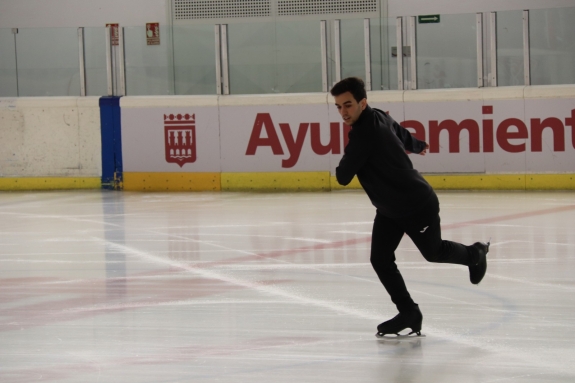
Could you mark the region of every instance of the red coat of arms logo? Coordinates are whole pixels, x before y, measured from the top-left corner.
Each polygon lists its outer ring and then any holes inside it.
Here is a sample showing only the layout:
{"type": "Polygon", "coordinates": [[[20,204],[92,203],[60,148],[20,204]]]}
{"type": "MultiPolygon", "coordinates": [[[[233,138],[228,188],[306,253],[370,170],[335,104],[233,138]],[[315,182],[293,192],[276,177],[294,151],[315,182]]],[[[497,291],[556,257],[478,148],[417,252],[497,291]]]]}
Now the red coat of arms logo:
{"type": "Polygon", "coordinates": [[[168,115],[164,115],[165,149],[166,162],[171,163],[176,163],[181,167],[186,163],[192,163],[196,161],[195,117],[195,114],[172,114],[168,115]]]}

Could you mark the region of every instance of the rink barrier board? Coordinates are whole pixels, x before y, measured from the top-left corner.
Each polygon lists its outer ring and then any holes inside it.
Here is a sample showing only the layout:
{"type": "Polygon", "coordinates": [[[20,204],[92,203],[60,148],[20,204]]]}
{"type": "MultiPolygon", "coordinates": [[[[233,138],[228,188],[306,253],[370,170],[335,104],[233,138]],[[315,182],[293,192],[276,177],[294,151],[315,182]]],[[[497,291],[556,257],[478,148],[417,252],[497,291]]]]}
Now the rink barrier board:
{"type": "MultiPolygon", "coordinates": [[[[170,173],[163,170],[147,169],[141,173],[129,175],[129,181],[125,185],[122,178],[122,159],[121,136],[118,140],[119,126],[115,121],[113,143],[120,146],[113,149],[115,164],[113,179],[119,187],[128,190],[226,190],[234,191],[245,190],[334,190],[361,187],[356,179],[348,186],[342,188],[328,171],[311,172],[304,169],[293,171],[258,170],[249,172],[217,170],[206,181],[197,170],[170,173]]],[[[526,174],[520,171],[507,173],[429,173],[421,171],[435,189],[489,190],[575,190],[573,166],[568,164],[567,168],[543,174],[526,174]]],[[[429,101],[486,100],[525,100],[575,98],[575,86],[563,86],[513,87],[475,90],[434,90],[411,92],[369,92],[369,101],[385,103],[391,107],[395,103],[410,101],[424,102],[429,101]]],[[[124,105],[115,100],[110,100],[115,112],[113,116],[117,122],[122,107],[135,108],[154,106],[177,107],[201,106],[238,107],[249,105],[298,105],[302,103],[316,105],[333,102],[327,94],[307,95],[302,101],[301,95],[295,95],[212,97],[206,101],[201,97],[161,97],[159,102],[157,97],[132,97],[122,98],[124,105]]],[[[102,108],[102,98],[81,98],[61,97],[57,98],[32,98],[0,99],[0,110],[18,111],[22,108],[32,109],[31,113],[43,112],[60,113],[59,108],[69,108],[72,115],[78,114],[82,153],[89,149],[85,144],[94,142],[95,134],[85,135],[85,126],[96,124],[102,128],[104,123],[94,108],[97,104],[102,108]]],[[[111,180],[97,182],[95,176],[98,172],[103,176],[103,172],[86,171],[87,175],[77,176],[56,174],[52,177],[47,177],[36,169],[36,174],[18,176],[17,172],[6,177],[0,177],[0,190],[40,190],[101,188],[111,180]]],[[[50,115],[42,115],[37,122],[46,127],[50,124],[58,129],[50,115]]],[[[25,129],[38,129],[36,125],[25,124],[25,129]]],[[[66,147],[75,147],[75,142],[66,143],[66,147]]],[[[99,163],[99,156],[88,154],[99,163]]],[[[103,142],[102,155],[108,145],[103,142]]],[[[282,120],[278,119],[275,124],[280,125],[282,120]]],[[[91,164],[88,169],[97,169],[91,164]]],[[[213,170],[205,169],[200,172],[208,172],[213,170]]]]}
{"type": "MultiPolygon", "coordinates": [[[[138,111],[135,116],[148,112],[150,118],[124,121],[131,130],[127,136],[133,145],[123,149],[130,154],[130,162],[124,162],[124,170],[161,173],[173,171],[184,172],[221,171],[221,190],[246,191],[334,190],[361,187],[356,179],[346,187],[340,186],[333,175],[344,148],[345,132],[330,95],[323,94],[260,95],[193,97],[128,97],[122,99],[121,107],[138,111]],[[161,115],[196,113],[196,139],[204,153],[191,164],[167,165],[163,159],[164,139],[158,133],[162,129],[161,115]],[[219,117],[215,117],[201,107],[217,107],[219,117]],[[313,135],[314,124],[323,127],[318,135],[316,129],[315,146],[313,135]],[[150,152],[159,158],[150,163],[150,152]],[[210,138],[219,136],[219,144],[210,138]],[[206,123],[209,119],[212,125],[208,129],[206,123]],[[207,156],[217,153],[219,157],[207,156]]],[[[431,139],[432,121],[435,125],[435,142],[443,149],[432,157],[434,162],[413,155],[414,165],[436,189],[491,190],[574,190],[571,173],[575,170],[574,141],[568,121],[575,106],[575,86],[506,87],[491,89],[464,89],[370,92],[367,97],[374,105],[411,122],[410,128],[418,132],[417,121],[424,127],[424,137],[431,139]],[[544,127],[546,133],[537,132],[532,125],[551,118],[547,124],[559,122],[565,129],[563,136],[557,133],[554,126],[544,127]],[[475,124],[473,146],[471,140],[471,129],[457,140],[453,136],[464,120],[475,124]],[[435,104],[457,102],[457,113],[452,114],[440,110],[435,104]],[[516,137],[520,129],[510,122],[516,120],[524,123],[525,137],[516,137]],[[524,154],[515,154],[522,144],[524,154]],[[438,137],[441,130],[450,132],[438,137]]],[[[445,110],[452,106],[439,105],[445,110]]]]}
{"type": "Polygon", "coordinates": [[[102,149],[100,144],[101,126],[99,101],[100,97],[90,96],[88,97],[32,97],[0,98],[0,190],[52,190],[101,188],[101,153],[102,149]]]}

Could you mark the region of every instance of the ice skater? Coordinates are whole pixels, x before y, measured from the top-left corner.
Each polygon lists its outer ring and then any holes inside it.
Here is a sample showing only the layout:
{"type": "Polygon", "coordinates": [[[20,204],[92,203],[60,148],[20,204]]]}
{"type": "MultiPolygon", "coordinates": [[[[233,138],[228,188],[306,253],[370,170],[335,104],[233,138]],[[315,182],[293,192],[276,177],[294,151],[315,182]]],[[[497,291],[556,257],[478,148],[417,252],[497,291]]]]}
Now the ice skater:
{"type": "Polygon", "coordinates": [[[337,181],[342,185],[348,185],[355,175],[375,207],[376,213],[372,233],[370,262],[399,312],[397,316],[378,325],[376,335],[380,337],[390,334],[397,334],[404,329],[411,328],[410,334],[420,335],[423,317],[418,306],[411,297],[395,262],[395,251],[405,233],[409,236],[427,261],[432,262],[458,264],[468,266],[471,283],[478,284],[486,274],[489,243],[477,242],[470,246],[441,239],[439,201],[433,189],[413,166],[405,150],[425,156],[429,144],[417,139],[384,112],[368,105],[364,83],[361,79],[353,77],[342,80],[334,85],[330,92],[335,100],[335,104],[344,122],[352,127],[344,154],[336,170],[337,181]]]}

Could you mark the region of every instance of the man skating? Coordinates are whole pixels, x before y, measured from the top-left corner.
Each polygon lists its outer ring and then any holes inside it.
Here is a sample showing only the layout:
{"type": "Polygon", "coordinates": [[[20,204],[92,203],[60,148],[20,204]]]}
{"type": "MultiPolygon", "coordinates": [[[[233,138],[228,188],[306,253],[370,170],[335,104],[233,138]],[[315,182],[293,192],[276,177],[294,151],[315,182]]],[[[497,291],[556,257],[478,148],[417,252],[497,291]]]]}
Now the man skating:
{"type": "Polygon", "coordinates": [[[415,138],[383,111],[369,107],[363,81],[358,78],[347,78],[336,84],[331,90],[337,108],[345,123],[352,127],[344,154],[336,170],[336,176],[339,184],[348,185],[356,174],[376,210],[372,234],[371,263],[379,278],[399,311],[398,315],[378,326],[378,336],[397,333],[409,327],[413,333],[420,334],[423,317],[419,308],[410,295],[395,262],[395,251],[405,233],[409,236],[427,261],[434,262],[468,265],[471,283],[478,284],[486,273],[489,243],[477,242],[470,246],[441,239],[441,234],[438,199],[433,189],[413,166],[405,150],[424,155],[430,145],[415,138]]]}

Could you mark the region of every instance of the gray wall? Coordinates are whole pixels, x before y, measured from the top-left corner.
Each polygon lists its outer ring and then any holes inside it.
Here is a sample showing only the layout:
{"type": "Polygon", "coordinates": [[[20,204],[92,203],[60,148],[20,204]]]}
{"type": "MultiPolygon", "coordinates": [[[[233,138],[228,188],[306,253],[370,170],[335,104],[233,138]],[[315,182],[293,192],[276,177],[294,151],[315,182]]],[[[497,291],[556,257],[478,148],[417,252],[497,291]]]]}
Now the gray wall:
{"type": "Polygon", "coordinates": [[[53,27],[103,27],[107,23],[119,23],[124,27],[144,25],[148,22],[157,22],[164,23],[168,21],[167,4],[169,0],[0,0],[0,28],[31,28],[36,27],[40,28],[53,27]]]}
{"type": "MultiPolygon", "coordinates": [[[[11,97],[16,94],[16,75],[19,96],[36,96],[79,95],[79,81],[76,27],[85,27],[88,95],[105,95],[105,53],[103,29],[106,23],[118,22],[125,28],[127,95],[215,94],[215,56],[213,24],[222,20],[207,20],[203,23],[177,24],[174,30],[174,64],[170,60],[170,0],[0,0],[0,49],[4,63],[0,62],[0,96],[11,97]],[[147,46],[143,32],[145,22],[160,22],[162,39],[161,46],[147,46]],[[18,36],[18,72],[15,67],[14,39],[9,28],[20,28],[18,36]]],[[[443,15],[440,24],[418,25],[418,80],[420,89],[477,86],[474,12],[514,10],[498,14],[499,25],[506,28],[498,33],[500,39],[498,46],[500,85],[521,85],[523,65],[521,9],[531,9],[532,41],[532,85],[575,83],[575,51],[570,42],[574,26],[575,0],[381,0],[382,15],[389,14],[389,19],[372,18],[372,58],[376,65],[372,67],[373,89],[397,89],[397,72],[390,48],[395,45],[395,17],[438,13],[443,15]],[[556,9],[552,12],[544,12],[539,9],[572,6],[570,10],[556,9]]],[[[272,93],[320,91],[319,19],[315,14],[313,18],[302,16],[242,22],[230,22],[229,50],[232,93],[272,93]]],[[[363,74],[364,66],[362,50],[363,28],[362,16],[342,21],[342,70],[344,76],[363,74]]]]}
{"type": "MultiPolygon", "coordinates": [[[[170,0],[0,0],[0,28],[63,27],[100,27],[108,23],[117,22],[124,26],[140,26],[148,22],[156,22],[165,23],[169,21],[168,5],[170,0]]],[[[409,16],[425,14],[443,14],[466,13],[522,9],[533,9],[575,6],[575,0],[422,0],[382,0],[382,6],[384,12],[387,4],[388,16],[409,16]]]]}
{"type": "Polygon", "coordinates": [[[537,9],[563,7],[571,7],[575,6],[575,0],[431,0],[388,0],[388,14],[390,17],[397,16],[410,16],[432,14],[454,14],[496,11],[537,9]]]}

